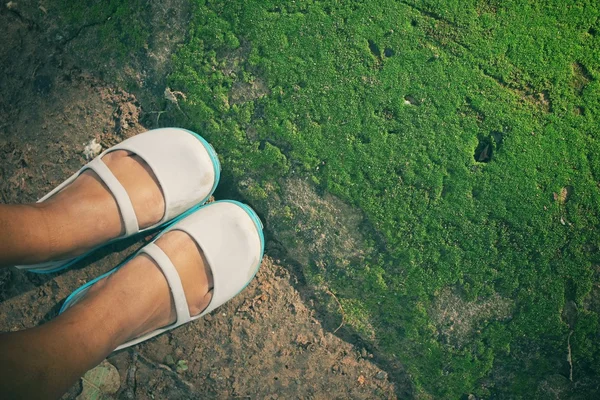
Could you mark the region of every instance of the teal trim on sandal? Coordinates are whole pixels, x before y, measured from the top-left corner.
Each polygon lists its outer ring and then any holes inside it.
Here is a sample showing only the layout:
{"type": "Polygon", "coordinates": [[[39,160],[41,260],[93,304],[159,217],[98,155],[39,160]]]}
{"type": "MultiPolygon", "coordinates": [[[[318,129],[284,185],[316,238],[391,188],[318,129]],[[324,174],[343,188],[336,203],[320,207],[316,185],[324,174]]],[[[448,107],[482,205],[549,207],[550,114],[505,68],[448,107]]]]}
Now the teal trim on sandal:
{"type": "Polygon", "coordinates": [[[212,145],[201,136],[194,132],[187,129],[181,128],[176,128],[187,132],[193,135],[198,138],[207,150],[211,159],[213,164],[215,177],[215,181],[210,193],[207,197],[202,203],[205,203],[215,191],[220,179],[220,176],[222,168],[217,154],[215,150],[212,145]]]}
{"type": "Polygon", "coordinates": [[[234,297],[238,295],[250,284],[257,274],[261,264],[264,256],[265,242],[263,230],[264,226],[263,226],[262,222],[256,213],[252,208],[245,204],[237,201],[231,200],[223,200],[220,202],[227,202],[235,204],[239,206],[246,211],[254,223],[259,235],[261,244],[261,251],[259,261],[254,273],[252,277],[248,282],[234,297]]]}

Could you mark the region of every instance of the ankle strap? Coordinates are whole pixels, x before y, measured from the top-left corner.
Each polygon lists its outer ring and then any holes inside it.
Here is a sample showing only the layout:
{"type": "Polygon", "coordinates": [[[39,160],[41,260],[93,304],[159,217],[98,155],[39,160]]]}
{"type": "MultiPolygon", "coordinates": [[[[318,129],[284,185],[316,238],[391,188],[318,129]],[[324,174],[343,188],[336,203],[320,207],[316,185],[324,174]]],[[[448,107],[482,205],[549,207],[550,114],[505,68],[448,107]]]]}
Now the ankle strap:
{"type": "Polygon", "coordinates": [[[139,225],[131,200],[126,190],[99,156],[86,165],[86,167],[94,171],[109,189],[116,201],[120,212],[121,218],[125,227],[126,235],[129,236],[139,232],[139,225]]]}

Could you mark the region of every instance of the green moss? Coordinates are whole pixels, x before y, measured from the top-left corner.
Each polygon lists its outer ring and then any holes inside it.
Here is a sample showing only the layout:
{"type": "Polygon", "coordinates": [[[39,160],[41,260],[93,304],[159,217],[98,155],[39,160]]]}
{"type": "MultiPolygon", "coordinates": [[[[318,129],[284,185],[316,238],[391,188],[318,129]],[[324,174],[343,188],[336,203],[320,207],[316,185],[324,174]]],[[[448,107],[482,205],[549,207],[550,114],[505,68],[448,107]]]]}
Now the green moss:
{"type": "Polygon", "coordinates": [[[329,286],[348,308],[349,322],[385,355],[405,363],[418,391],[439,398],[458,398],[471,392],[484,396],[532,397],[547,376],[568,371],[565,352],[570,329],[574,363],[587,373],[581,379],[594,379],[599,359],[597,310],[585,309],[592,285],[591,266],[598,263],[600,193],[597,184],[600,178],[599,137],[598,133],[600,60],[599,7],[591,1],[568,5],[558,1],[533,2],[441,1],[396,1],[333,2],[197,1],[188,43],[175,55],[171,86],[187,94],[185,110],[192,120],[185,123],[205,134],[223,158],[223,166],[234,182],[255,182],[243,192],[264,215],[289,215],[277,221],[296,221],[292,210],[266,210],[266,197],[278,192],[277,183],[295,176],[306,177],[326,193],[332,193],[363,212],[374,233],[366,239],[380,250],[351,265],[331,263],[323,269],[306,266],[309,281],[329,286]],[[465,346],[458,349],[443,341],[430,316],[432,304],[443,288],[457,288],[467,301],[478,302],[497,294],[515,301],[510,319],[482,321],[465,346]],[[257,82],[259,78],[267,87],[266,95],[231,106],[231,89],[238,83],[257,82]],[[571,327],[560,317],[565,301],[574,301],[581,312],[577,324],[571,327]],[[572,188],[564,203],[553,198],[566,187],[572,188]],[[227,59],[237,62],[233,73],[227,69],[227,59]]]}
{"type": "Polygon", "coordinates": [[[150,29],[146,24],[144,18],[140,18],[148,6],[147,2],[139,0],[124,2],[116,0],[105,1],[101,2],[93,1],[62,0],[56,3],[56,11],[66,27],[70,37],[75,37],[82,28],[94,26],[98,27],[97,34],[98,45],[95,50],[103,53],[96,56],[101,57],[119,58],[123,62],[131,52],[138,52],[147,44],[150,34],[150,29]]]}

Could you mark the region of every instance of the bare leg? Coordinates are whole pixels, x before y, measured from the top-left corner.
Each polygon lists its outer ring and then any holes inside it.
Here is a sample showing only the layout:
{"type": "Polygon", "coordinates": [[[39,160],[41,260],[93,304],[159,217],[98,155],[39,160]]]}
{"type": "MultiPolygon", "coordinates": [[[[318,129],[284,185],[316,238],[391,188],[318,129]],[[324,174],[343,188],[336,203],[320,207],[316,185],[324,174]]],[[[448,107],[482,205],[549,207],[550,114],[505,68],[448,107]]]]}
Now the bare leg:
{"type": "Polygon", "coordinates": [[[17,263],[32,263],[39,259],[37,255],[49,253],[50,239],[47,234],[47,221],[44,211],[39,207],[32,205],[8,205],[0,204],[0,267],[4,266],[13,265],[17,263]]]}
{"type": "MultiPolygon", "coordinates": [[[[114,274],[96,284],[79,303],[47,324],[18,332],[0,334],[0,391],[2,398],[58,398],[84,373],[102,360],[115,348],[126,340],[175,321],[175,314],[170,300],[170,292],[162,273],[150,259],[140,255],[114,274]]],[[[28,205],[0,205],[0,266],[35,263],[55,259],[67,258],[84,252],[103,242],[122,234],[123,229],[116,202],[94,173],[86,172],[62,192],[42,204],[28,205]]],[[[143,162],[123,151],[105,155],[104,161],[129,193],[141,227],[149,226],[160,220],[164,212],[164,200],[155,178],[143,162]]],[[[156,242],[169,256],[180,273],[192,316],[206,307],[211,297],[212,278],[200,251],[186,233],[170,232],[156,242]]]]}
{"type": "MultiPolygon", "coordinates": [[[[150,258],[143,255],[135,258],[120,270],[94,285],[82,300],[52,321],[41,326],[18,332],[0,334],[0,393],[7,398],[35,399],[40,398],[58,398],[82,375],[100,362],[119,345],[130,339],[175,321],[176,315],[170,297],[170,291],[163,274],[150,258]]],[[[202,254],[194,242],[183,232],[173,231],[160,238],[157,243],[173,261],[181,276],[191,315],[196,315],[207,306],[212,295],[212,277],[202,254]]]]}
{"type": "MultiPolygon", "coordinates": [[[[26,205],[0,205],[0,267],[18,264],[29,264],[72,257],[83,253],[104,242],[123,234],[124,230],[116,202],[105,186],[93,172],[87,171],[62,191],[43,203],[26,205]]],[[[149,167],[136,156],[124,151],[107,153],[103,160],[122,184],[131,198],[141,228],[146,227],[159,221],[164,214],[164,200],[159,186],[149,167]]]]}

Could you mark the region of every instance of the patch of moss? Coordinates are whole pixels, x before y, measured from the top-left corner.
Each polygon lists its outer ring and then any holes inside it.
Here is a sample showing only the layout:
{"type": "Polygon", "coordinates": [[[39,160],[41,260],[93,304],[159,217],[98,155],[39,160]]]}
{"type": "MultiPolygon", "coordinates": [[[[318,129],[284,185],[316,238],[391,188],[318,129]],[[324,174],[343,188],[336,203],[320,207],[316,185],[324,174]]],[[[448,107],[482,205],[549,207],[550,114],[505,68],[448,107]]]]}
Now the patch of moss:
{"type": "Polygon", "coordinates": [[[95,49],[88,49],[103,52],[96,55],[99,59],[103,57],[112,58],[119,58],[124,62],[131,52],[138,52],[147,45],[151,29],[147,24],[146,19],[142,17],[149,6],[147,2],[140,0],[124,2],[116,0],[104,1],[90,1],[62,0],[55,4],[51,11],[56,12],[64,26],[67,37],[63,39],[68,41],[80,34],[84,30],[91,27],[97,27],[96,34],[98,45],[95,49]]]}
{"type": "MultiPolygon", "coordinates": [[[[592,265],[599,263],[600,147],[597,122],[600,111],[600,38],[595,34],[600,8],[591,1],[567,5],[562,2],[453,0],[332,2],[196,1],[188,43],[175,55],[171,86],[186,93],[186,124],[208,137],[223,159],[224,174],[273,225],[297,224],[293,209],[269,210],[269,198],[276,195],[285,200],[281,183],[300,177],[360,210],[373,231],[364,233],[371,249],[353,261],[306,265],[306,275],[336,292],[358,332],[374,331],[368,337],[384,354],[407,365],[418,394],[451,399],[474,393],[482,397],[532,398],[553,374],[569,374],[566,352],[570,331],[574,366],[581,382],[597,379],[600,358],[598,313],[583,306],[592,286],[592,265]],[[432,321],[432,309],[444,309],[438,298],[451,287],[468,302],[485,304],[498,296],[512,300],[509,320],[476,319],[460,349],[447,343],[432,321]],[[266,87],[260,96],[248,96],[234,104],[230,101],[235,86],[259,77],[266,87]],[[578,305],[577,322],[571,326],[560,315],[567,300],[578,305]],[[567,186],[574,189],[565,199],[555,199],[567,186]]],[[[297,238],[310,238],[318,224],[290,225],[297,238]]],[[[283,243],[293,245],[293,234],[283,243]]]]}

